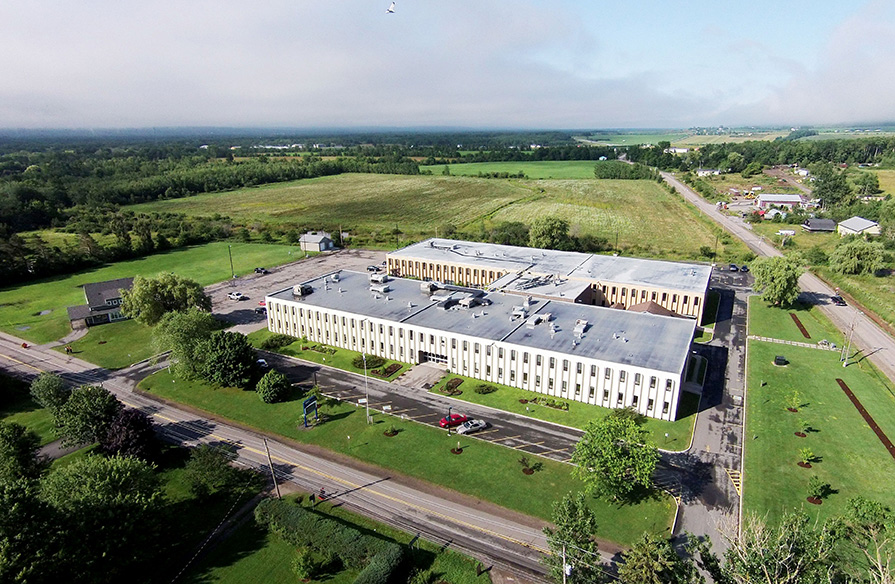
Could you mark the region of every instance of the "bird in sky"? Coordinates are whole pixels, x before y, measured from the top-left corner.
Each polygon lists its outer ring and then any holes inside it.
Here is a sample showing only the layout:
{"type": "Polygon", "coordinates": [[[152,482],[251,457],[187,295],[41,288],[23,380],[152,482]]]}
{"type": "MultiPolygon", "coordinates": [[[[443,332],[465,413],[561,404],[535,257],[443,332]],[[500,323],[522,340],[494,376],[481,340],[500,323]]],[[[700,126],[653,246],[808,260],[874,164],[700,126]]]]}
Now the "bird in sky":
{"type": "Polygon", "coordinates": [[[396,3],[395,2],[391,2],[391,3],[388,9],[387,8],[387,13],[395,13],[395,7],[396,3]]]}

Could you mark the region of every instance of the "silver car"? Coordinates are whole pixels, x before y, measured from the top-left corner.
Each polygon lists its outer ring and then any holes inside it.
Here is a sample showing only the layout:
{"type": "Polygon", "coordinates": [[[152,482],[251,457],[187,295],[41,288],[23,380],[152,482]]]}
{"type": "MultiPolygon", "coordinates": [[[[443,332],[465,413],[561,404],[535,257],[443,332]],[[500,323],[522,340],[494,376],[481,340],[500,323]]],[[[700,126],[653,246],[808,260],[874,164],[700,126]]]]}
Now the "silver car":
{"type": "Polygon", "coordinates": [[[465,422],[458,427],[456,431],[459,434],[469,434],[485,429],[490,425],[483,420],[473,419],[465,422]]]}

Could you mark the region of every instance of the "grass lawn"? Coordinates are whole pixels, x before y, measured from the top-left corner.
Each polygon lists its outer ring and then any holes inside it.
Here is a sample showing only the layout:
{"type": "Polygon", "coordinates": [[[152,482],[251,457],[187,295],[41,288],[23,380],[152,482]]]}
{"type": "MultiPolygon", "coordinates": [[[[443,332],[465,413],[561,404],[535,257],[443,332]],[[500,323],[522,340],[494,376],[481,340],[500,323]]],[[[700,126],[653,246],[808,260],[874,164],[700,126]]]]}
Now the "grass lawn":
{"type": "Polygon", "coordinates": [[[41,446],[56,440],[53,418],[50,412],[40,406],[31,399],[27,383],[0,373],[0,420],[17,423],[27,428],[39,436],[41,446]]]}
{"type": "Polygon", "coordinates": [[[713,337],[713,329],[709,328],[697,327],[695,333],[694,338],[694,342],[699,343],[707,343],[711,341],[713,337]]]}
{"type": "MultiPolygon", "coordinates": [[[[195,280],[205,286],[231,277],[227,242],[217,242],[209,244],[171,251],[137,259],[120,262],[71,274],[6,288],[0,291],[0,330],[35,343],[45,343],[61,338],[71,330],[65,307],[86,303],[82,287],[86,283],[96,282],[137,275],[152,277],[164,271],[171,271],[195,280]]],[[[291,246],[236,243],[232,244],[233,267],[238,275],[250,273],[257,266],[283,265],[298,258],[292,254],[299,249],[291,246]]]]}
{"type": "MultiPolygon", "coordinates": [[[[501,221],[520,221],[528,223],[545,214],[558,216],[569,221],[575,234],[594,234],[615,244],[616,238],[624,253],[675,259],[699,259],[700,246],[714,246],[716,227],[678,196],[670,194],[653,181],[585,180],[500,180],[453,176],[420,176],[345,174],[337,176],[275,184],[223,193],[213,193],[130,206],[134,212],[167,211],[198,215],[213,214],[225,206],[228,215],[238,222],[297,223],[342,227],[374,242],[396,244],[396,238],[389,233],[396,227],[402,232],[397,243],[406,243],[434,235],[436,228],[449,224],[473,233],[501,221]]],[[[748,252],[741,243],[732,240],[717,251],[726,256],[738,256],[748,252]]]]}
{"type": "Polygon", "coordinates": [[[776,367],[772,364],[775,355],[781,354],[781,345],[758,341],[748,341],[747,416],[744,480],[744,510],[777,519],[784,510],[803,509],[822,518],[844,512],[847,499],[860,495],[887,504],[895,499],[895,483],[891,481],[892,458],[836,382],[836,377],[844,380],[887,435],[895,438],[895,390],[883,383],[867,361],[842,368],[838,353],[788,346],[782,352],[791,363],[785,367],[776,367]],[[831,485],[834,492],[819,507],[806,503],[808,481],[812,475],[831,485]],[[822,460],[809,469],[798,467],[800,449],[808,447],[822,460]],[[798,390],[803,403],[797,414],[787,411],[786,398],[798,390]],[[804,439],[794,435],[800,418],[810,422],[812,429],[804,439]]]}
{"type": "MultiPolygon", "coordinates": [[[[184,577],[186,582],[213,582],[219,584],[254,582],[263,582],[267,584],[287,583],[291,584],[297,580],[290,567],[297,550],[276,535],[269,533],[249,520],[195,568],[184,577]]],[[[489,576],[475,577],[475,561],[456,552],[443,550],[438,546],[421,539],[412,556],[414,566],[422,570],[429,570],[437,577],[453,584],[483,584],[490,581],[489,576]]],[[[341,521],[362,532],[406,545],[412,540],[414,536],[327,503],[322,503],[313,508],[318,513],[341,521]]],[[[357,575],[357,571],[343,570],[338,572],[325,574],[311,581],[331,584],[352,583],[357,575]]]]}
{"type": "Polygon", "coordinates": [[[880,189],[885,193],[890,194],[895,194],[895,170],[884,170],[874,169],[873,171],[878,175],[880,189]]]}
{"type": "MultiPolygon", "coordinates": [[[[530,179],[594,179],[594,171],[595,161],[516,161],[512,162],[482,162],[455,164],[448,165],[452,176],[475,176],[479,173],[504,172],[515,174],[522,172],[530,179]]],[[[429,170],[435,175],[440,175],[445,165],[435,165],[433,166],[421,166],[420,171],[429,170]]]]}
{"type": "MultiPolygon", "coordinates": [[[[319,352],[310,348],[316,346],[325,346],[319,343],[297,340],[291,344],[276,351],[281,354],[299,358],[309,361],[355,373],[363,374],[365,369],[355,367],[352,360],[361,353],[331,346],[326,346],[330,352],[319,352]],[[308,347],[305,351],[302,347],[308,347]]],[[[372,367],[367,370],[368,375],[372,378],[388,381],[392,381],[409,369],[412,365],[392,360],[386,360],[385,364],[378,369],[384,369],[395,363],[400,363],[402,367],[386,378],[371,373],[372,367]]],[[[268,329],[261,329],[248,335],[248,340],[257,349],[265,339],[273,335],[268,329]]]]}
{"type": "MultiPolygon", "coordinates": [[[[816,307],[799,303],[789,308],[781,308],[768,305],[757,296],[750,296],[749,301],[749,334],[777,339],[809,343],[814,344],[824,339],[842,346],[843,336],[816,307]],[[808,332],[811,338],[807,340],[796,325],[789,313],[795,314],[808,332]]],[[[785,352],[789,347],[777,345],[779,351],[785,352]]]]}
{"type": "Polygon", "coordinates": [[[828,281],[853,297],[864,306],[875,313],[891,325],[895,326],[895,272],[880,277],[868,275],[855,276],[838,274],[826,267],[817,267],[812,269],[828,281]]]}
{"type": "MultiPolygon", "coordinates": [[[[582,484],[571,476],[571,466],[543,459],[543,469],[531,476],[523,475],[516,451],[470,438],[460,438],[464,453],[460,457],[449,453],[459,439],[436,429],[382,414],[374,414],[375,424],[366,425],[363,411],[344,403],[323,403],[321,410],[330,420],[307,431],[299,426],[302,415],[301,396],[294,395],[290,401],[276,404],[264,404],[255,393],[232,388],[212,388],[200,383],[175,380],[165,370],[141,381],[140,388],[165,398],[184,403],[238,422],[297,441],[316,445],[483,499],[547,520],[550,518],[552,503],[568,492],[581,490],[582,484]],[[402,431],[394,438],[384,437],[383,432],[386,424],[394,424],[402,431]]],[[[644,531],[664,532],[670,525],[675,505],[667,495],[657,494],[655,498],[633,505],[617,505],[597,500],[591,501],[598,518],[600,536],[622,544],[630,544],[644,531]]]]}
{"type": "MultiPolygon", "coordinates": [[[[449,373],[429,391],[444,395],[441,390],[450,379],[459,378],[465,381],[457,388],[463,393],[453,398],[460,400],[487,406],[520,415],[582,429],[591,421],[601,419],[610,413],[612,409],[568,400],[569,407],[568,411],[530,404],[521,404],[518,399],[533,399],[539,395],[533,392],[449,373]],[[478,394],[473,390],[479,383],[498,388],[494,393],[478,394]]],[[[654,444],[670,450],[685,450],[689,445],[699,400],[699,396],[685,391],[681,399],[679,418],[674,422],[670,422],[648,418],[643,427],[650,432],[654,444]],[[669,435],[667,443],[664,437],[665,432],[669,435]]]]}
{"type": "MultiPolygon", "coordinates": [[[[70,344],[76,357],[83,359],[107,369],[120,369],[147,358],[155,354],[152,344],[152,327],[143,325],[133,320],[127,320],[91,327],[86,336],[70,344]]],[[[64,346],[54,348],[64,354],[64,346]]]]}

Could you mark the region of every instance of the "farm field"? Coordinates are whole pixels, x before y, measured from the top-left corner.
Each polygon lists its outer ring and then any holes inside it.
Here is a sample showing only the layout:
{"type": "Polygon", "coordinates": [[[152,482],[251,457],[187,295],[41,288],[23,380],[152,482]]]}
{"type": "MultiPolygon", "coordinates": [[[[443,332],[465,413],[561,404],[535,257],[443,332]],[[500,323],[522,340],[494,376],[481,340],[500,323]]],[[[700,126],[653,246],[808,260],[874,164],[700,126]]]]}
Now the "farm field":
{"type": "MultiPolygon", "coordinates": [[[[216,213],[226,206],[228,215],[238,222],[294,222],[328,228],[389,233],[397,226],[403,233],[401,239],[403,244],[433,235],[438,227],[451,223],[462,231],[474,232],[500,221],[519,221],[527,223],[543,215],[556,215],[570,222],[573,234],[593,234],[614,244],[617,236],[619,248],[632,255],[672,259],[697,259],[701,246],[714,246],[716,228],[678,197],[670,194],[653,181],[583,180],[501,180],[460,177],[376,175],[350,174],[137,205],[127,208],[136,212],[165,211],[199,215],[216,213]]],[[[732,242],[719,249],[720,257],[741,256],[748,252],[740,242],[732,242]]]]}
{"type": "Polygon", "coordinates": [[[624,133],[614,134],[595,134],[578,138],[604,145],[614,145],[623,146],[641,144],[650,144],[655,145],[661,141],[668,141],[674,146],[681,147],[705,145],[706,144],[737,143],[749,141],[770,141],[787,135],[791,132],[787,128],[786,130],[739,132],[731,134],[708,135],[702,134],[692,134],[684,132],[675,132],[648,134],[628,134],[624,133]]]}
{"type": "MultiPolygon", "coordinates": [[[[750,340],[748,344],[747,411],[746,435],[753,437],[746,442],[744,478],[744,511],[776,518],[785,510],[803,509],[823,519],[844,512],[847,499],[861,495],[884,503],[895,499],[895,485],[887,478],[892,464],[892,457],[837,383],[836,378],[842,378],[888,437],[895,436],[895,391],[866,360],[841,367],[838,353],[750,340]],[[813,474],[829,485],[833,491],[818,508],[806,502],[808,481],[813,474]],[[801,448],[809,448],[818,459],[809,470],[798,466],[801,448]],[[795,414],[787,410],[789,399],[795,391],[800,395],[799,411],[795,414]],[[805,438],[794,435],[803,419],[811,426],[805,438]],[[773,366],[773,359],[782,354],[790,363],[784,367],[773,366]]],[[[780,339],[801,336],[785,310],[767,307],[760,302],[751,302],[750,307],[750,334],[762,334],[773,330],[780,339]]],[[[828,329],[831,325],[820,316],[815,323],[811,316],[799,315],[806,328],[828,329]]]]}
{"type": "Polygon", "coordinates": [[[0,330],[35,343],[47,343],[58,339],[71,332],[66,310],[68,306],[84,304],[85,299],[82,287],[85,283],[96,282],[137,275],[154,276],[164,271],[171,271],[195,280],[204,286],[227,279],[231,276],[227,245],[232,245],[233,265],[237,275],[250,273],[254,267],[278,265],[297,259],[292,254],[298,249],[291,246],[217,242],[106,265],[71,274],[6,288],[0,290],[0,330]]]}
{"type": "MultiPolygon", "coordinates": [[[[300,442],[319,445],[330,450],[421,479],[546,520],[550,519],[553,502],[567,493],[582,490],[583,484],[572,477],[569,465],[545,459],[537,459],[544,466],[530,477],[522,473],[517,451],[468,437],[448,436],[440,430],[383,414],[374,414],[374,425],[366,424],[363,410],[352,405],[328,400],[321,403],[321,412],[331,420],[310,430],[301,428],[302,408],[301,396],[293,395],[289,401],[265,405],[255,393],[234,388],[213,388],[202,383],[176,380],[163,370],[143,380],[138,387],[155,395],[195,407],[244,424],[300,442]],[[392,423],[401,432],[394,438],[385,437],[382,432],[392,423]],[[453,456],[450,452],[460,439],[463,456],[453,456]]],[[[674,509],[673,501],[663,493],[634,505],[618,505],[602,500],[590,499],[599,524],[598,536],[628,546],[645,531],[663,532],[670,526],[674,509]]]]}
{"type": "MultiPolygon", "coordinates": [[[[587,160],[585,161],[565,161],[483,162],[454,164],[448,165],[452,176],[475,176],[479,173],[506,172],[512,174],[524,173],[528,179],[594,179],[594,169],[595,161],[587,160]]],[[[421,166],[420,171],[429,170],[435,175],[441,175],[445,165],[435,165],[433,166],[421,166]]]]}
{"type": "Polygon", "coordinates": [[[643,144],[656,144],[661,141],[668,141],[675,145],[680,141],[687,138],[689,134],[682,132],[675,133],[645,133],[641,134],[633,133],[601,133],[584,136],[578,138],[603,145],[617,146],[625,146],[643,144]]]}
{"type": "Polygon", "coordinates": [[[701,177],[699,178],[713,187],[714,187],[719,194],[730,197],[729,189],[734,188],[739,190],[743,193],[748,192],[753,187],[758,186],[763,187],[761,191],[757,193],[798,194],[799,190],[789,185],[780,183],[777,178],[762,174],[755,175],[748,178],[744,178],[738,173],[732,173],[730,174],[725,174],[701,177]]]}
{"type": "Polygon", "coordinates": [[[879,185],[884,194],[895,194],[895,170],[874,170],[878,177],[879,181],[879,185]]]}

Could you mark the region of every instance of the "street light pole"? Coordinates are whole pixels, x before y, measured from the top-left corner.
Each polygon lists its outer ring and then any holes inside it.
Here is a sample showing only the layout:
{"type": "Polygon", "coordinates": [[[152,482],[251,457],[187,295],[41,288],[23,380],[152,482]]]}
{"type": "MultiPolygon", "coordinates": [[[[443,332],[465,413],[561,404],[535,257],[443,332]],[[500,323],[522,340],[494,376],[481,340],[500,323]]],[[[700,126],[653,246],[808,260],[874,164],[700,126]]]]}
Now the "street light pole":
{"type": "Polygon", "coordinates": [[[366,419],[369,425],[371,421],[369,410],[369,398],[368,389],[367,372],[366,357],[364,352],[362,355],[364,366],[365,393],[366,419]]]}
{"type": "Polygon", "coordinates": [[[850,352],[850,347],[853,336],[854,330],[858,317],[861,313],[856,310],[855,315],[850,328],[848,337],[846,345],[843,349],[840,359],[843,363],[843,367],[847,367],[848,361],[848,356],[850,352]]]}

